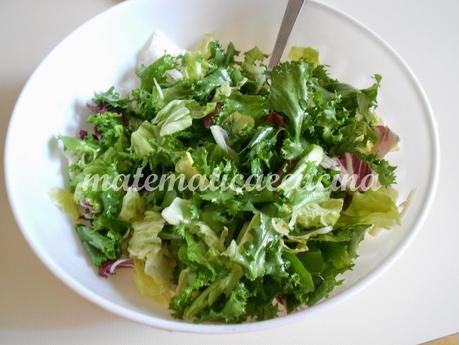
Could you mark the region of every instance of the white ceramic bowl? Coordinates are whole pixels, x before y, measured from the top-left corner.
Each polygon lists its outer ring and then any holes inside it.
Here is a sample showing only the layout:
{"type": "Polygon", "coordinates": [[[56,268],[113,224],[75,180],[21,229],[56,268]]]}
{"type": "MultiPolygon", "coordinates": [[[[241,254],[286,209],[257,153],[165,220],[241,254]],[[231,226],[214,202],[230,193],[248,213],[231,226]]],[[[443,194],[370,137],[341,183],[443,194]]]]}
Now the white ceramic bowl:
{"type": "Polygon", "coordinates": [[[5,156],[6,184],[11,205],[22,232],[37,255],[52,272],[79,294],[108,310],[130,319],[166,329],[199,332],[226,332],[255,330],[288,323],[310,317],[319,311],[332,306],[361,290],[376,278],[399,257],[418,231],[432,201],[439,169],[439,149],[436,128],[429,103],[420,85],[406,64],[390,46],[364,26],[337,10],[317,2],[308,3],[299,18],[289,44],[313,46],[320,50],[322,62],[330,65],[333,76],[361,87],[369,85],[371,75],[378,73],[383,75],[378,114],[401,136],[401,151],[390,155],[390,160],[398,166],[398,187],[402,200],[412,189],[416,191],[410,207],[404,217],[402,226],[387,232],[376,238],[367,237],[360,247],[360,256],[354,270],[345,275],[346,282],[325,301],[309,309],[268,321],[235,325],[197,325],[171,319],[166,307],[152,304],[140,296],[134,285],[131,273],[125,270],[108,280],[98,277],[92,269],[66,216],[52,204],[47,194],[51,188],[64,185],[63,157],[56,146],[54,138],[58,133],[75,134],[80,125],[85,104],[95,91],[105,90],[112,85],[117,85],[132,71],[137,53],[155,28],[162,30],[183,47],[191,47],[206,33],[211,32],[225,42],[233,40],[240,49],[247,49],[256,45],[268,53],[272,48],[286,3],[278,0],[186,0],[172,0],[164,1],[142,0],[125,2],[92,19],[74,32],[55,48],[37,69],[26,85],[16,105],[8,131],[5,156]]]}

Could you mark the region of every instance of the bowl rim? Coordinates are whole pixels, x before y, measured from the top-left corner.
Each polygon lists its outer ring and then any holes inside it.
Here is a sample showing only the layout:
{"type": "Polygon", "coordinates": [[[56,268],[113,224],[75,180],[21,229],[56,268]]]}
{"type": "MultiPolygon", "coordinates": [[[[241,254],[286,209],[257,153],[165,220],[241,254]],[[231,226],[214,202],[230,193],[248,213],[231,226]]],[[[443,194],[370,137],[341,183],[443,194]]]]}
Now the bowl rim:
{"type": "Polygon", "coordinates": [[[418,92],[427,114],[426,119],[429,125],[429,133],[432,139],[433,146],[431,150],[433,159],[427,189],[431,193],[427,193],[421,205],[419,216],[415,221],[413,226],[403,239],[387,257],[382,263],[348,289],[335,296],[331,297],[312,307],[292,314],[268,320],[236,324],[195,324],[179,320],[166,320],[154,315],[147,315],[140,312],[134,311],[110,301],[92,291],[77,280],[71,277],[52,260],[43,248],[36,244],[27,230],[16,201],[12,187],[14,178],[11,171],[12,161],[11,148],[14,144],[13,130],[17,109],[33,80],[51,55],[86,26],[95,21],[100,17],[116,11],[122,11],[124,7],[130,6],[134,1],[120,3],[91,18],[69,34],[47,54],[27,81],[18,98],[10,118],[5,143],[4,160],[5,185],[8,198],[13,214],[22,234],[35,254],[52,273],[69,287],[81,296],[102,308],[122,317],[144,324],[167,330],[195,333],[229,333],[261,330],[284,325],[306,319],[316,313],[322,312],[352,297],[367,287],[385,272],[405,251],[419,232],[426,219],[434,199],[438,184],[440,165],[440,146],[437,123],[434,116],[432,107],[422,86],[409,66],[396,50],[372,30],[351,16],[331,5],[325,4],[318,0],[311,0],[309,5],[313,5],[337,15],[369,36],[391,55],[404,70],[418,92]],[[314,313],[309,312],[314,309],[314,313]]]}

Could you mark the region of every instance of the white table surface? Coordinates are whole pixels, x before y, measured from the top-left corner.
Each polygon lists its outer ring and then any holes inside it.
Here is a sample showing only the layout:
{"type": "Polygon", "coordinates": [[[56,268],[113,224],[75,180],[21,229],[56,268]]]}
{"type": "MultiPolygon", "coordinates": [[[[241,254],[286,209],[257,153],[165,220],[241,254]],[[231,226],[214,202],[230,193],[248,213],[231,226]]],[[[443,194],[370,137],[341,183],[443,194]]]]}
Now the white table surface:
{"type": "MultiPolygon", "coordinates": [[[[20,233],[9,208],[4,189],[3,170],[1,166],[0,220],[0,344],[236,344],[416,344],[459,331],[459,260],[458,191],[456,178],[459,167],[458,149],[459,127],[458,101],[459,97],[459,2],[454,0],[389,0],[379,1],[357,0],[323,0],[338,7],[369,26],[398,50],[411,66],[423,85],[432,103],[439,126],[441,142],[442,162],[439,188],[433,208],[418,237],[398,262],[365,291],[333,309],[303,322],[263,332],[218,336],[172,333],[127,321],[105,311],[78,296],[50,273],[33,254],[20,233]]],[[[1,160],[3,165],[3,143],[10,113],[21,88],[36,66],[57,43],[83,22],[120,1],[100,0],[0,0],[0,131],[2,139],[1,160]]]]}

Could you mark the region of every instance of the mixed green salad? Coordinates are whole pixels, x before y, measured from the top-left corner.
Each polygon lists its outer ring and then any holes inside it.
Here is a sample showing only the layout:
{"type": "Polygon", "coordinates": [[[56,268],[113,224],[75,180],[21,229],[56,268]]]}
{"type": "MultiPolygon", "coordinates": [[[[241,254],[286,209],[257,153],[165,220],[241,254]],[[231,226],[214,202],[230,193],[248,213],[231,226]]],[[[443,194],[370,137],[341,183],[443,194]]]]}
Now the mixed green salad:
{"type": "Polygon", "coordinates": [[[381,76],[375,75],[373,84],[364,89],[358,89],[329,77],[326,66],[320,63],[318,52],[312,48],[292,47],[288,61],[280,63],[271,70],[266,67],[267,56],[256,47],[241,54],[231,42],[225,49],[219,41],[206,37],[200,48],[175,55],[165,54],[148,65],[138,68],[139,86],[122,97],[113,87],[94,96],[87,121],[91,129],[81,130],[79,137],[59,136],[69,161],[69,188],[52,190],[52,197],[75,221],[75,230],[93,265],[103,277],[108,277],[120,267],[133,267],[136,285],[145,297],[159,303],[167,303],[173,317],[197,322],[213,321],[231,323],[274,318],[279,314],[316,304],[341,283],[340,274],[352,269],[359,245],[368,231],[381,228],[390,229],[401,221],[393,187],[396,169],[383,157],[398,145],[398,138],[374,113],[381,76]],[[167,176],[163,188],[148,188],[152,176],[167,176]],[[182,182],[205,188],[180,188],[170,178],[184,176],[182,182]],[[104,184],[94,185],[95,176],[103,176],[104,184]],[[232,181],[230,188],[223,188],[224,181],[232,181]],[[220,188],[208,188],[211,181],[220,188]],[[254,188],[257,181],[263,188],[254,188]]]}

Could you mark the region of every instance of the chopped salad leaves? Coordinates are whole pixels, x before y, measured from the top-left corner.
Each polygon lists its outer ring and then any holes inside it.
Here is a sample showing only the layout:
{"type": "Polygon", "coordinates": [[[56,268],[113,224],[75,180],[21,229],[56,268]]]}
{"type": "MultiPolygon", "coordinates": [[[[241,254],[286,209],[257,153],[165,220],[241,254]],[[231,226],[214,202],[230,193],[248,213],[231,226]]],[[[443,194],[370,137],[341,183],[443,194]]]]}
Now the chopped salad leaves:
{"type": "MultiPolygon", "coordinates": [[[[67,190],[52,190],[52,199],[76,221],[75,230],[92,263],[104,277],[114,274],[117,267],[134,267],[135,281],[142,295],[158,303],[167,303],[173,317],[196,322],[219,322],[232,323],[273,318],[282,310],[289,312],[318,303],[343,281],[339,275],[353,268],[360,243],[369,229],[377,227],[389,229],[400,223],[400,213],[396,203],[395,168],[383,157],[398,145],[399,137],[380,121],[374,112],[381,76],[375,75],[373,84],[363,90],[330,78],[325,65],[320,63],[318,50],[308,47],[293,47],[288,60],[268,70],[266,64],[267,55],[256,47],[244,53],[239,52],[232,43],[225,47],[209,35],[197,50],[187,51],[170,48],[175,54],[166,53],[137,68],[139,86],[122,97],[114,87],[93,97],[87,122],[94,127],[92,131],[82,130],[77,137],[59,136],[69,160],[69,184],[67,190]],[[234,180],[232,189],[181,189],[171,180],[183,174],[182,183],[221,184],[225,178],[234,180]],[[250,191],[243,182],[250,176],[265,183],[275,175],[280,178],[269,187],[250,191]],[[147,183],[152,176],[167,176],[164,189],[149,189],[147,183]],[[352,174],[361,185],[355,189],[345,179],[352,174]],[[367,174],[374,174],[375,189],[368,189],[367,174]]],[[[155,55],[161,49],[154,47],[155,55]]]]}

